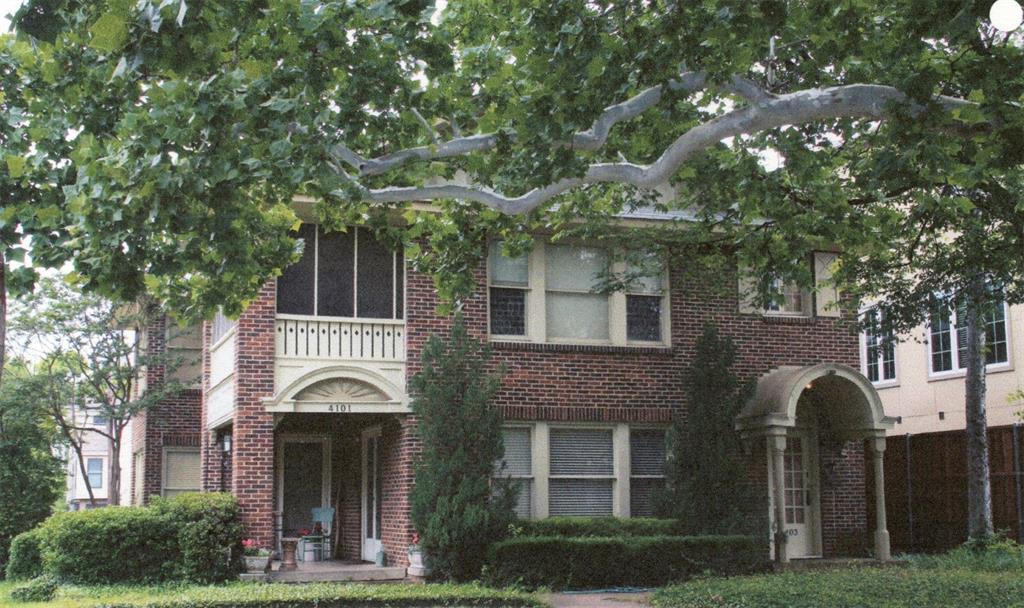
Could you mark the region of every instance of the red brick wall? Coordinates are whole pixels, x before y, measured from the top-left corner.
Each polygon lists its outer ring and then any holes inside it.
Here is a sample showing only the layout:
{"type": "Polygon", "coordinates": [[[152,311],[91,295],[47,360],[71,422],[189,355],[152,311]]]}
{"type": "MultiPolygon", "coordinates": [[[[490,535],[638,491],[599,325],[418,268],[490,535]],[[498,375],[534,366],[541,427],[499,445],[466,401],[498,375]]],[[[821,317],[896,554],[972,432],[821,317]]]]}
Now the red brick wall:
{"type": "MultiPolygon", "coordinates": [[[[143,483],[142,494],[143,502],[148,502],[150,496],[159,495],[162,489],[162,456],[164,447],[179,446],[198,447],[200,443],[201,417],[201,390],[187,389],[176,395],[166,398],[152,408],[135,416],[131,424],[133,454],[143,452],[143,483]]],[[[166,354],[166,317],[154,314],[144,329],[146,336],[146,355],[159,357],[166,354]]],[[[149,365],[146,369],[146,390],[162,386],[165,381],[165,368],[161,365],[149,365]]],[[[137,491],[135,486],[137,477],[134,472],[129,479],[122,479],[122,483],[131,483],[133,502],[137,491]]],[[[126,464],[122,463],[123,470],[128,470],[126,464]]]]}
{"type": "Polygon", "coordinates": [[[819,444],[820,464],[820,506],[822,529],[822,549],[825,557],[849,556],[868,557],[871,551],[868,534],[865,475],[865,447],[863,442],[849,442],[842,445],[828,445],[823,442],[819,444]]]}
{"type": "Polygon", "coordinates": [[[274,416],[264,410],[263,398],[274,396],[274,323],[276,311],[276,283],[271,279],[238,320],[236,330],[235,375],[235,407],[233,429],[233,451],[231,489],[238,499],[247,535],[266,547],[273,546],[274,512],[274,416]]]}

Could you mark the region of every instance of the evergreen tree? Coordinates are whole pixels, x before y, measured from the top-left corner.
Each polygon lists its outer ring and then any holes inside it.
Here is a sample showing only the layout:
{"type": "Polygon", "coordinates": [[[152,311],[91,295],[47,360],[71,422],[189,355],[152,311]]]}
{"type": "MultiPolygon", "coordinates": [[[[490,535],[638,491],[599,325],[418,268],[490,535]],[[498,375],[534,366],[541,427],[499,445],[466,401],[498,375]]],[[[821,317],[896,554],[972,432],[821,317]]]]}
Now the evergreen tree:
{"type": "Polygon", "coordinates": [[[693,362],[688,370],[685,383],[689,408],[686,418],[677,418],[669,434],[669,458],[667,474],[667,487],[658,500],[660,514],[677,518],[688,523],[693,533],[751,533],[759,531],[766,508],[750,480],[746,459],[740,457],[742,453],[741,439],[734,427],[735,418],[752,392],[753,384],[741,385],[733,371],[735,348],[730,338],[720,336],[716,327],[709,323],[697,341],[693,362]]]}
{"type": "Polygon", "coordinates": [[[500,538],[513,518],[514,492],[511,485],[494,479],[497,464],[504,455],[501,412],[490,403],[500,385],[501,374],[488,371],[490,349],[468,335],[461,316],[457,316],[450,337],[446,342],[434,335],[428,340],[422,355],[422,370],[410,381],[414,399],[411,407],[418,418],[418,432],[424,449],[415,471],[415,484],[411,494],[412,520],[421,537],[421,546],[429,557],[435,577],[466,581],[479,576],[489,544],[500,538]]]}

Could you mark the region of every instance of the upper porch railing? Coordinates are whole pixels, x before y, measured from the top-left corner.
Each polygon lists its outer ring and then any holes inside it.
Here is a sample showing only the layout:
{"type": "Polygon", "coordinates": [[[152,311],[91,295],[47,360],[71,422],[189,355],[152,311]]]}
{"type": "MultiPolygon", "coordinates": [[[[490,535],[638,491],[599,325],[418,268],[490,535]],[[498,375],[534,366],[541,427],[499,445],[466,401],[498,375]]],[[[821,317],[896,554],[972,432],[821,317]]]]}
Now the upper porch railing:
{"type": "Polygon", "coordinates": [[[405,361],[405,329],[403,320],[377,319],[350,319],[278,314],[275,325],[275,347],[277,357],[324,359],[386,361],[405,361]]]}

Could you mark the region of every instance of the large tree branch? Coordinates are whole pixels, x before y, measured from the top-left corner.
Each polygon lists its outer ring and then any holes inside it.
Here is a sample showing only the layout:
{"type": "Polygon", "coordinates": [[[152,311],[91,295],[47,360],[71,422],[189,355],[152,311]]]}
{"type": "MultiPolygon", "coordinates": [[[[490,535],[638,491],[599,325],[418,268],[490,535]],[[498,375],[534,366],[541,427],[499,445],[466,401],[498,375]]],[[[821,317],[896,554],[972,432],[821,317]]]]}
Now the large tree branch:
{"type": "MultiPolygon", "coordinates": [[[[691,157],[724,139],[762,132],[774,128],[840,118],[882,119],[894,103],[908,103],[907,109],[913,115],[925,111],[924,107],[911,101],[898,89],[886,85],[854,84],[820,89],[811,89],[784,95],[758,97],[761,101],[726,113],[687,131],[670,144],[658,159],[648,166],[625,162],[591,164],[581,177],[566,178],[518,196],[509,196],[481,186],[452,182],[414,187],[394,187],[361,190],[365,200],[381,203],[455,198],[477,202],[504,213],[512,214],[529,212],[556,196],[584,184],[617,183],[649,188],[665,182],[691,157]]],[[[592,129],[594,141],[606,139],[608,127],[628,117],[636,116],[653,103],[643,95],[655,96],[650,89],[625,103],[627,108],[615,110],[608,108],[592,129]]],[[[969,101],[948,97],[938,97],[934,101],[947,110],[969,105],[969,101]]],[[[458,145],[464,155],[487,147],[472,138],[463,138],[458,145]]],[[[747,95],[756,96],[752,88],[747,95]]],[[[475,136],[481,139],[494,136],[475,136]]]]}

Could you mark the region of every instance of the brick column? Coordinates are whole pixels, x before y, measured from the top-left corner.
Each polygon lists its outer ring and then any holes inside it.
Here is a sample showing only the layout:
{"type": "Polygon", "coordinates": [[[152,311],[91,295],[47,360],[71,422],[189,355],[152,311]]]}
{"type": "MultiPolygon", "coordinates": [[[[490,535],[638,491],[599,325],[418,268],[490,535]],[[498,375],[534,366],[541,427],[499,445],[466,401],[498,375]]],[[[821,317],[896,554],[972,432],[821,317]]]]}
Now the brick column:
{"type": "Polygon", "coordinates": [[[266,547],[273,547],[274,509],[274,431],[273,416],[265,411],[262,399],[273,396],[274,389],[274,327],[276,303],[276,282],[270,279],[263,287],[260,293],[240,318],[237,325],[235,361],[235,405],[233,435],[232,490],[239,502],[247,535],[266,547]]]}
{"type": "Polygon", "coordinates": [[[397,423],[390,423],[384,427],[384,451],[382,455],[383,491],[382,510],[382,541],[389,565],[408,566],[408,549],[414,529],[411,520],[411,509],[409,497],[414,480],[413,462],[421,447],[415,432],[416,420],[411,414],[400,417],[397,423]]]}

